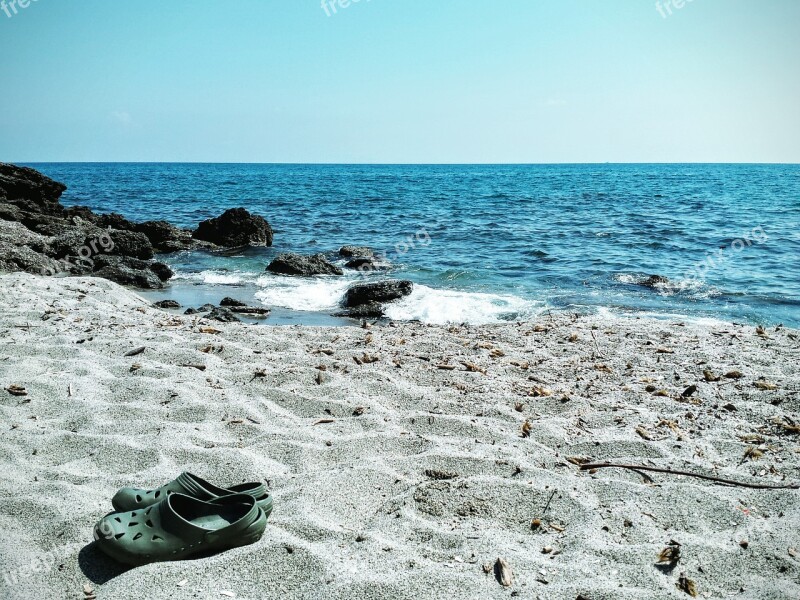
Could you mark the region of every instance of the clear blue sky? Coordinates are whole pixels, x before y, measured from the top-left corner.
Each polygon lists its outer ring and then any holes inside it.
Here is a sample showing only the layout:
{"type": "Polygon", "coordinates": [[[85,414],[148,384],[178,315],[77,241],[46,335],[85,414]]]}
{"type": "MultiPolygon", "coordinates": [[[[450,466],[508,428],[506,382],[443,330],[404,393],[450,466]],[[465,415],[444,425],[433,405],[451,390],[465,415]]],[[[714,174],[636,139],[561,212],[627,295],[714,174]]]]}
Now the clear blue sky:
{"type": "Polygon", "coordinates": [[[405,162],[523,162],[800,162],[800,0],[694,0],[662,17],[652,0],[361,0],[328,16],[318,0],[36,0],[9,17],[0,9],[0,161],[405,162]]]}

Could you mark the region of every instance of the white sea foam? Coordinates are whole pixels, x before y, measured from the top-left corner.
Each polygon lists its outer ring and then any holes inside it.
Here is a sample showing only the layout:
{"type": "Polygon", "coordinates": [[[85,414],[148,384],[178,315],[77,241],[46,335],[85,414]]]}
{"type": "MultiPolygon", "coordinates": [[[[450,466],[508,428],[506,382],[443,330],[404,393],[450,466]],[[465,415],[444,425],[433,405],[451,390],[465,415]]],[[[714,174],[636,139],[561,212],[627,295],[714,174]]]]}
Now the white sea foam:
{"type": "Polygon", "coordinates": [[[339,306],[346,290],[353,280],[339,277],[306,278],[280,277],[266,275],[258,278],[256,283],[261,289],[255,294],[256,298],[268,306],[276,306],[295,310],[314,311],[327,311],[335,309],[339,306]]]}
{"type": "Polygon", "coordinates": [[[175,274],[174,280],[190,281],[214,285],[240,285],[253,280],[253,275],[241,272],[234,272],[207,270],[195,273],[183,273],[179,272],[175,274]]]}
{"type": "Polygon", "coordinates": [[[496,323],[515,319],[521,316],[534,316],[541,305],[514,296],[435,289],[422,285],[415,285],[413,293],[400,301],[386,305],[386,316],[395,320],[417,320],[432,324],[465,323],[476,325],[496,323]]]}

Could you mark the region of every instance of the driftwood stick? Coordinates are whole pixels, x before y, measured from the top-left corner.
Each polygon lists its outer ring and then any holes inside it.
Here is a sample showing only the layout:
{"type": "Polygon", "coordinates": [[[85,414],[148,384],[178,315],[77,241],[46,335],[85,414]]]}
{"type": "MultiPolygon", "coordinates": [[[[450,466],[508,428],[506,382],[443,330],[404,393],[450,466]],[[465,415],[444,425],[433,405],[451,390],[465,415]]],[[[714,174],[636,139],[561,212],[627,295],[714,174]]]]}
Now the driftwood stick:
{"type": "Polygon", "coordinates": [[[775,485],[740,482],[681,470],[677,470],[666,468],[652,467],[644,465],[637,465],[606,463],[589,463],[580,465],[580,470],[586,470],[604,468],[617,468],[635,470],[640,470],[693,477],[725,484],[735,486],[758,489],[800,489],[800,484],[791,484],[775,485]]]}

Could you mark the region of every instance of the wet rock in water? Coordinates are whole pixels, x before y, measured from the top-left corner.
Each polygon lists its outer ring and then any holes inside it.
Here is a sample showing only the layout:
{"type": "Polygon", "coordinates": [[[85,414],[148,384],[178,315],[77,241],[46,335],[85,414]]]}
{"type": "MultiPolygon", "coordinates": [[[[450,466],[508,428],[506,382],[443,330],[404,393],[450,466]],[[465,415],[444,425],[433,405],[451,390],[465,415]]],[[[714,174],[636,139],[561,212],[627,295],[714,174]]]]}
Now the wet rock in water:
{"type": "Polygon", "coordinates": [[[156,251],[166,253],[190,249],[194,248],[197,244],[192,238],[192,233],[187,230],[183,230],[176,227],[165,221],[149,221],[134,225],[134,230],[145,235],[149,240],[156,251]]]}
{"type": "Polygon", "coordinates": [[[303,255],[291,253],[284,253],[277,256],[268,266],[266,270],[271,273],[294,276],[339,275],[343,275],[343,271],[337,266],[327,260],[323,254],[309,255],[303,255]]]}
{"type": "Polygon", "coordinates": [[[385,263],[379,262],[375,257],[359,257],[349,260],[344,267],[361,271],[371,271],[383,269],[387,269],[389,265],[385,263]]]}
{"type": "Polygon", "coordinates": [[[650,275],[647,279],[643,281],[640,285],[651,288],[656,288],[656,287],[668,284],[669,282],[668,278],[658,275],[650,275]]]}
{"type": "Polygon", "coordinates": [[[153,262],[149,264],[149,268],[157,275],[162,282],[166,282],[174,276],[174,273],[170,267],[164,263],[160,262],[153,262]]]}
{"type": "Polygon", "coordinates": [[[220,301],[219,305],[222,307],[243,307],[248,306],[244,302],[234,299],[230,297],[225,297],[220,301]]]}
{"type": "Polygon", "coordinates": [[[372,303],[385,303],[400,299],[411,294],[413,287],[413,282],[405,280],[387,280],[378,282],[362,284],[358,284],[350,287],[345,294],[344,303],[345,307],[354,307],[372,303]]]}
{"type": "Polygon", "coordinates": [[[370,258],[374,257],[374,252],[371,248],[362,246],[343,246],[339,251],[340,256],[348,258],[358,257],[365,258],[370,258]]]}
{"type": "Polygon", "coordinates": [[[188,308],[183,314],[190,315],[202,313],[207,313],[217,308],[217,307],[212,304],[205,304],[197,308],[188,308]]]}
{"type": "Polygon", "coordinates": [[[374,302],[371,302],[357,306],[352,307],[334,314],[334,316],[358,319],[381,318],[384,316],[384,308],[380,303],[374,302]]]}
{"type": "Polygon", "coordinates": [[[267,317],[271,313],[271,309],[261,307],[241,306],[235,306],[229,308],[230,311],[237,314],[241,314],[256,318],[263,318],[267,317]]]}
{"type": "Polygon", "coordinates": [[[214,307],[202,318],[223,322],[240,322],[241,320],[236,316],[229,309],[221,307],[214,307]]]}
{"type": "Polygon", "coordinates": [[[178,309],[182,306],[177,301],[168,299],[169,300],[164,300],[156,302],[153,305],[154,307],[162,309],[178,309]]]}
{"type": "Polygon", "coordinates": [[[223,214],[216,218],[201,222],[192,235],[195,240],[201,240],[225,247],[266,246],[271,246],[273,241],[273,232],[271,227],[264,217],[252,214],[243,208],[228,209],[223,214]]]}

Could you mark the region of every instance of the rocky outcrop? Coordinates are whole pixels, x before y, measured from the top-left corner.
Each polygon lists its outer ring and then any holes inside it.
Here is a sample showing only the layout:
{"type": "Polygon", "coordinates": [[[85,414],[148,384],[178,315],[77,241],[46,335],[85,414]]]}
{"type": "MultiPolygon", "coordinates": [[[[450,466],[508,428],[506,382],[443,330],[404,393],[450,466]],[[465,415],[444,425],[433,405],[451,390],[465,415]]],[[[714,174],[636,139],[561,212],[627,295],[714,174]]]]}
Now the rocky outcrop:
{"type": "Polygon", "coordinates": [[[47,177],[33,169],[4,163],[0,163],[0,202],[14,205],[25,211],[62,216],[64,210],[59,202],[61,194],[66,190],[66,186],[47,177]]]}
{"type": "Polygon", "coordinates": [[[344,299],[344,306],[350,308],[374,303],[381,304],[394,301],[410,295],[413,290],[413,282],[405,280],[387,280],[378,282],[359,284],[352,286],[346,291],[344,299]]]}
{"type": "Polygon", "coordinates": [[[202,222],[194,233],[174,226],[164,221],[134,222],[117,213],[97,214],[87,207],[77,206],[66,208],[61,205],[60,198],[66,187],[33,169],[0,163],[0,237],[0,270],[16,271],[21,270],[42,274],[94,275],[107,278],[122,284],[152,289],[160,287],[174,275],[168,265],[153,260],[155,254],[202,248],[213,249],[218,247],[267,246],[272,245],[273,231],[266,220],[241,208],[228,210],[219,217],[202,222]]]}
{"type": "Polygon", "coordinates": [[[304,255],[289,253],[285,253],[277,256],[267,267],[266,271],[276,274],[295,276],[338,275],[343,275],[342,269],[330,262],[323,254],[309,255],[304,255]]]}
{"type": "Polygon", "coordinates": [[[268,222],[263,217],[252,214],[243,208],[234,208],[224,212],[221,216],[201,222],[193,234],[193,239],[209,242],[219,246],[228,247],[263,246],[271,246],[273,241],[273,232],[268,222]]]}

